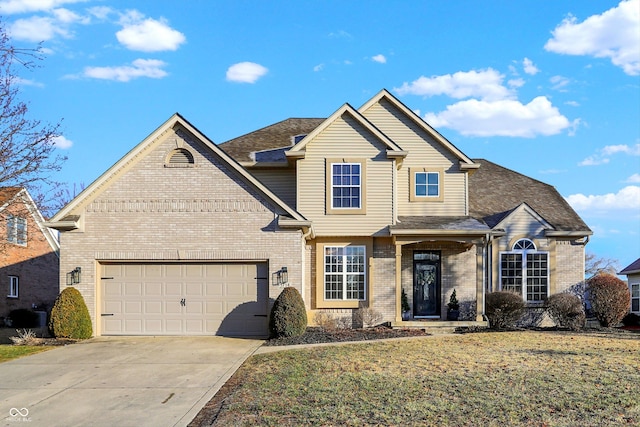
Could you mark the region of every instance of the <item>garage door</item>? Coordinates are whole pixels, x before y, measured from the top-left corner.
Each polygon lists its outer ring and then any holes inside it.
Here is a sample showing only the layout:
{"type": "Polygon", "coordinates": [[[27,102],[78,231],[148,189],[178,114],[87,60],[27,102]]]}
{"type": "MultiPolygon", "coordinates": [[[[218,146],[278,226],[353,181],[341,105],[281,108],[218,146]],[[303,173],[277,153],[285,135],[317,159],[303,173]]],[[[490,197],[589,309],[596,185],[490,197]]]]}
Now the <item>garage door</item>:
{"type": "Polygon", "coordinates": [[[200,263],[178,264],[139,263],[133,264],[103,264],[101,278],[101,331],[103,335],[192,335],[267,336],[268,285],[266,263],[200,263]]]}

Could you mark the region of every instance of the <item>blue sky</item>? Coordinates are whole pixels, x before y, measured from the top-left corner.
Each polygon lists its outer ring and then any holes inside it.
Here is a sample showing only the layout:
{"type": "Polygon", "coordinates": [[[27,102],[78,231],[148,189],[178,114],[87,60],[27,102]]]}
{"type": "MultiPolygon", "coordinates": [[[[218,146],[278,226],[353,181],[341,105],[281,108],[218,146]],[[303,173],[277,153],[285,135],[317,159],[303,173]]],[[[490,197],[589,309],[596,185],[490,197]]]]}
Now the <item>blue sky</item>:
{"type": "Polygon", "coordinates": [[[289,117],[327,117],[346,101],[357,108],[382,88],[388,89],[470,157],[485,158],[555,186],[595,232],[586,250],[599,256],[618,260],[622,268],[640,256],[640,0],[614,1],[376,1],[214,1],[0,0],[0,15],[16,46],[29,47],[41,41],[46,58],[35,72],[21,72],[23,100],[29,102],[32,117],[48,122],[62,121],[63,134],[57,148],[70,157],[58,179],[73,185],[89,184],[175,112],[179,112],[217,144],[289,117]]]}

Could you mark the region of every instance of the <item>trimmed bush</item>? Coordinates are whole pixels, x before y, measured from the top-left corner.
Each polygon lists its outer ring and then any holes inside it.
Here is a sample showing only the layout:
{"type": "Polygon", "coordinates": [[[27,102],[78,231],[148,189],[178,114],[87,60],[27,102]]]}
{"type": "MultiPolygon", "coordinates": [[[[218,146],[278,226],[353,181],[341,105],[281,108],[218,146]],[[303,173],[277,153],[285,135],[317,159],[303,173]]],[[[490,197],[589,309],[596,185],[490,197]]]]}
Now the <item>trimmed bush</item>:
{"type": "Polygon", "coordinates": [[[485,303],[485,313],[489,320],[489,327],[492,329],[508,329],[513,328],[524,312],[525,307],[524,302],[521,296],[512,292],[498,291],[498,292],[487,293],[485,303]]]}
{"type": "Polygon", "coordinates": [[[92,325],[90,316],[87,307],[81,294],[76,288],[68,287],[62,291],[56,300],[51,313],[51,317],[49,323],[49,328],[52,335],[58,338],[85,339],[92,337],[92,325]]]}
{"type": "Polygon", "coordinates": [[[11,311],[8,316],[11,320],[11,326],[14,328],[30,328],[37,327],[38,325],[39,318],[38,314],[31,310],[22,308],[24,309],[16,309],[11,311]]]}
{"type": "Polygon", "coordinates": [[[293,287],[285,287],[274,303],[271,313],[269,324],[270,333],[272,337],[287,337],[300,336],[306,331],[307,325],[307,315],[303,300],[299,292],[293,287]]]}
{"type": "Polygon", "coordinates": [[[583,304],[578,296],[567,293],[561,293],[550,296],[547,301],[547,310],[549,315],[558,327],[576,330],[581,329],[584,325],[586,319],[583,304]]]}
{"type": "Polygon", "coordinates": [[[602,326],[607,327],[613,327],[620,323],[630,310],[630,294],[629,289],[626,283],[615,276],[605,273],[600,273],[587,280],[587,287],[588,297],[591,303],[591,307],[594,314],[602,326]]]}

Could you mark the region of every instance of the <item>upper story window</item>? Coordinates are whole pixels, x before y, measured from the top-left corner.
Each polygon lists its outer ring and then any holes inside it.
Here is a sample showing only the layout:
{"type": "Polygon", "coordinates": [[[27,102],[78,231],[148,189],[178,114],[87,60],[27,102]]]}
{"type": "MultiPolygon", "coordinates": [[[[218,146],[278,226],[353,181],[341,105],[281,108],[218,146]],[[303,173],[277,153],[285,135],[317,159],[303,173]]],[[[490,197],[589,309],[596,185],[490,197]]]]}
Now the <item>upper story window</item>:
{"type": "Polygon", "coordinates": [[[548,295],[549,269],[547,252],[538,251],[533,241],[529,239],[520,239],[513,244],[511,252],[501,252],[500,265],[500,285],[502,290],[514,292],[522,295],[523,299],[527,302],[541,302],[547,299],[548,295]]]}
{"type": "Polygon", "coordinates": [[[424,168],[409,168],[410,180],[410,201],[443,201],[443,196],[442,179],[444,172],[443,170],[424,168]]]}
{"type": "Polygon", "coordinates": [[[19,294],[19,278],[16,276],[9,276],[9,284],[8,295],[6,295],[10,298],[18,298],[19,294]]]}
{"type": "Polygon", "coordinates": [[[26,218],[19,217],[12,215],[7,215],[7,239],[9,243],[25,246],[27,245],[27,222],[26,218]]]}
{"type": "Polygon", "coordinates": [[[333,161],[327,160],[327,213],[332,214],[360,214],[365,213],[365,173],[364,162],[354,161],[333,161]]]}
{"type": "Polygon", "coordinates": [[[183,148],[179,148],[172,151],[169,155],[165,164],[166,167],[192,167],[194,164],[194,158],[191,152],[183,148]]]}

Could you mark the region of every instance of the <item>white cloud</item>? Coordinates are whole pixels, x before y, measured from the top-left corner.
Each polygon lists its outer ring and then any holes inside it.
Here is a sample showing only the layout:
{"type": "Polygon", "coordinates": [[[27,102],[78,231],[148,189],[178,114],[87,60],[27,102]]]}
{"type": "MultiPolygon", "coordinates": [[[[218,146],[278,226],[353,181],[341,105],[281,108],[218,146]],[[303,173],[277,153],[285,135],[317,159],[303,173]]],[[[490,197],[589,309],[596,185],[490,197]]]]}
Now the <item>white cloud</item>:
{"type": "Polygon", "coordinates": [[[404,95],[408,94],[424,96],[446,95],[458,99],[473,97],[477,97],[484,100],[497,100],[513,98],[513,93],[507,88],[503,84],[504,75],[493,69],[489,68],[488,69],[479,71],[473,70],[466,72],[459,72],[439,76],[427,77],[422,76],[410,83],[405,82],[400,88],[393,88],[400,95],[404,95]]]}
{"type": "Polygon", "coordinates": [[[631,210],[640,209],[640,186],[628,186],[615,193],[609,193],[602,195],[590,195],[576,194],[568,196],[566,199],[571,206],[578,211],[602,211],[631,210]]]}
{"type": "Polygon", "coordinates": [[[229,67],[226,73],[226,79],[229,81],[243,83],[254,83],[268,72],[267,68],[259,64],[251,62],[240,62],[229,67]]]}
{"type": "Polygon", "coordinates": [[[71,37],[71,34],[65,26],[50,17],[35,16],[24,19],[19,19],[12,23],[8,29],[11,37],[17,40],[21,40],[31,42],[39,42],[49,40],[57,36],[61,36],[65,38],[71,37]]]}
{"type": "Polygon", "coordinates": [[[24,79],[20,77],[16,77],[13,81],[15,83],[20,85],[38,87],[44,87],[43,83],[28,79],[24,79]]]}
{"type": "Polygon", "coordinates": [[[507,83],[509,87],[514,88],[518,88],[523,86],[526,82],[521,78],[517,78],[515,79],[509,79],[507,83]]]}
{"type": "Polygon", "coordinates": [[[570,106],[577,107],[581,105],[576,101],[568,101],[564,103],[566,104],[564,105],[568,105],[570,106]]]}
{"type": "Polygon", "coordinates": [[[640,183],[640,175],[639,173],[635,173],[625,180],[625,182],[630,183],[640,183]]]}
{"type": "Polygon", "coordinates": [[[48,11],[63,5],[77,3],[85,2],[88,0],[6,0],[4,1],[0,1],[0,14],[7,14],[5,15],[31,12],[48,11]]]}
{"type": "Polygon", "coordinates": [[[533,63],[530,59],[526,58],[524,58],[523,63],[524,72],[529,75],[533,75],[538,74],[539,70],[533,63]]]}
{"type": "Polygon", "coordinates": [[[57,148],[62,150],[71,148],[73,144],[74,143],[70,140],[61,135],[53,139],[53,145],[57,148]]]}
{"type": "Polygon", "coordinates": [[[373,56],[372,59],[375,62],[382,63],[382,64],[386,63],[387,60],[385,56],[381,54],[380,54],[373,56]]]}
{"type": "Polygon", "coordinates": [[[550,77],[550,82],[553,84],[552,89],[560,91],[566,91],[565,87],[570,83],[570,79],[567,78],[559,75],[558,75],[550,77]]]}
{"type": "Polygon", "coordinates": [[[613,145],[606,146],[599,150],[597,153],[586,158],[577,165],[581,166],[591,166],[609,163],[612,155],[620,153],[630,156],[640,156],[640,143],[634,146],[630,146],[625,144],[613,145]]]}
{"type": "Polygon", "coordinates": [[[324,69],[324,63],[320,63],[322,64],[319,64],[315,66],[314,66],[313,70],[314,72],[318,72],[324,69]]]}
{"type": "Polygon", "coordinates": [[[483,136],[534,137],[538,135],[551,135],[558,134],[572,125],[545,96],[535,97],[529,104],[523,104],[519,101],[506,99],[497,101],[467,100],[448,106],[446,110],[440,113],[426,113],[425,120],[434,127],[445,127],[453,129],[466,136],[483,136]]]}
{"type": "Polygon", "coordinates": [[[123,25],[123,29],[117,32],[116,36],[119,42],[127,48],[134,51],[153,52],[170,50],[174,51],[178,49],[180,45],[186,41],[186,37],[180,32],[170,27],[164,19],[156,20],[151,18],[143,19],[141,14],[135,11],[131,11],[120,21],[123,25]]]}
{"type": "Polygon", "coordinates": [[[169,74],[161,68],[167,65],[164,61],[150,59],[138,59],[133,61],[131,66],[128,65],[115,67],[86,67],[82,75],[85,77],[123,82],[127,82],[133,79],[142,77],[155,78],[163,78],[169,74]]]}
{"type": "Polygon", "coordinates": [[[622,68],[627,75],[640,75],[640,43],[638,43],[638,28],[640,24],[640,0],[629,0],[620,2],[617,6],[597,15],[592,15],[582,22],[578,22],[576,17],[570,16],[563,20],[552,32],[553,37],[545,43],[545,49],[552,52],[570,55],[585,55],[600,58],[610,58],[613,64],[622,68]]]}

